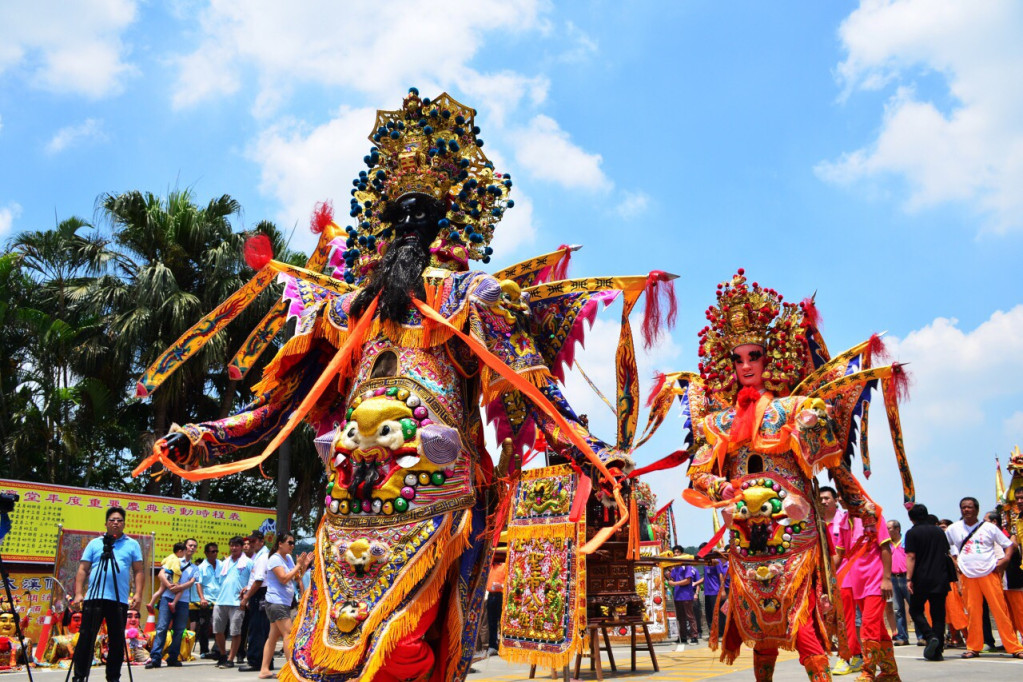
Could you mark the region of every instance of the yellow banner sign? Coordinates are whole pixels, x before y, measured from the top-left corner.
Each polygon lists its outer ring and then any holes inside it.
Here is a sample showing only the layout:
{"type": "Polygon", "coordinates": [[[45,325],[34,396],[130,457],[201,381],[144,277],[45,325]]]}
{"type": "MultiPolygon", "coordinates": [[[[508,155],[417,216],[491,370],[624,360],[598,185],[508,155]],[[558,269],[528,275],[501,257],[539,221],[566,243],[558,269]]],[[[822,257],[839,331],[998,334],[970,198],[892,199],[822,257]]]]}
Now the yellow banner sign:
{"type": "MultiPolygon", "coordinates": [[[[37,643],[42,626],[42,622],[50,606],[52,588],[54,579],[51,575],[42,573],[33,573],[11,572],[8,579],[8,584],[15,600],[16,610],[22,619],[23,631],[25,637],[32,640],[33,644],[37,643]]],[[[2,597],[5,602],[7,597],[2,597]]]]}
{"type": "Polygon", "coordinates": [[[228,540],[235,535],[247,536],[255,528],[263,531],[269,545],[275,532],[275,510],[234,505],[33,483],[0,479],[0,492],[17,493],[20,499],[11,515],[12,529],[0,546],[5,562],[53,564],[57,548],[58,526],[79,531],[94,531],[98,536],[105,531],[105,510],[113,506],[123,507],[127,513],[125,533],[156,536],[154,562],[158,563],[172,551],[173,544],[191,537],[198,540],[201,549],[206,542],[217,542],[222,556],[228,552],[228,540]]]}

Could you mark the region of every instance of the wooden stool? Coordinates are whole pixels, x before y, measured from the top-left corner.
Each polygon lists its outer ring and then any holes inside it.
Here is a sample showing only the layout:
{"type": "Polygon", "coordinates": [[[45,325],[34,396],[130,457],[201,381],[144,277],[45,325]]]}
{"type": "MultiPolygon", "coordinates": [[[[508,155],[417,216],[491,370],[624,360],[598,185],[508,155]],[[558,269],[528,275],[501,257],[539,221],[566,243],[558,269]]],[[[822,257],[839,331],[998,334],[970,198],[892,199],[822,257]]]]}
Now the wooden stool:
{"type": "Polygon", "coordinates": [[[636,653],[637,649],[636,634],[636,626],[642,626],[645,640],[645,647],[650,656],[655,672],[660,671],[649,633],[647,621],[639,619],[608,619],[591,621],[587,625],[587,634],[589,641],[589,654],[578,653],[576,657],[575,678],[579,677],[582,657],[586,654],[590,659],[590,669],[595,671],[598,680],[604,680],[600,654],[602,650],[607,652],[612,672],[618,672],[611,646],[608,632],[608,628],[626,627],[630,628],[631,670],[636,672],[636,653]],[[598,631],[602,637],[604,643],[601,647],[598,631]]]}

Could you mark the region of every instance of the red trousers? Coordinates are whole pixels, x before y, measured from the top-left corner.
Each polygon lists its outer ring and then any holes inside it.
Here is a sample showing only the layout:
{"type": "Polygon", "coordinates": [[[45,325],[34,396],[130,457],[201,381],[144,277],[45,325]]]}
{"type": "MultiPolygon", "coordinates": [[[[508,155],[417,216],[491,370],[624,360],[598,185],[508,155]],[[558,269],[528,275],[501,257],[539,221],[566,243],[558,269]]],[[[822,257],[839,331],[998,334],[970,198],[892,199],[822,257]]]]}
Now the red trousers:
{"type": "Polygon", "coordinates": [[[887,628],[884,623],[885,602],[881,595],[871,595],[856,601],[856,606],[860,609],[861,615],[860,639],[866,641],[889,642],[891,638],[887,628]]]}
{"type": "Polygon", "coordinates": [[[415,630],[404,638],[400,642],[388,658],[384,667],[373,678],[373,682],[398,682],[411,679],[421,679],[433,669],[435,657],[432,647],[424,641],[423,637],[436,618],[439,605],[435,605],[423,615],[415,630]]]}
{"type": "Polygon", "coordinates": [[[852,588],[841,588],[841,599],[849,649],[852,656],[857,656],[862,655],[861,647],[856,625],[856,601],[853,596],[852,588]]]}
{"type": "Polygon", "coordinates": [[[851,588],[842,588],[841,592],[843,611],[845,621],[848,643],[851,655],[862,655],[860,641],[892,641],[884,623],[885,600],[879,595],[871,595],[858,600],[854,600],[851,588]],[[861,616],[861,624],[858,632],[856,625],[856,610],[858,606],[861,616]]]}

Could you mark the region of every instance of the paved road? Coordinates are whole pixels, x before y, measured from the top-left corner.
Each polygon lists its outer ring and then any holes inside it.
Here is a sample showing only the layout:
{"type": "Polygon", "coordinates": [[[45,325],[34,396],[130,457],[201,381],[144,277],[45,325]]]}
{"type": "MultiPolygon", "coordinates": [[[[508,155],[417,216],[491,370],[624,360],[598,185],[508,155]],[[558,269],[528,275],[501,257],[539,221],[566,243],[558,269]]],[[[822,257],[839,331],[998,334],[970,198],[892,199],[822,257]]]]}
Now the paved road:
{"type": "MultiPolygon", "coordinates": [[[[731,667],[717,662],[717,655],[704,645],[690,647],[677,654],[670,645],[657,645],[656,650],[661,671],[654,674],[648,657],[638,656],[638,669],[634,674],[628,670],[628,649],[615,649],[616,659],[626,665],[616,673],[610,673],[605,659],[605,679],[612,680],[634,679],[641,682],[656,680],[693,682],[712,679],[716,682],[752,682],[751,657],[745,652],[731,667]]],[[[923,660],[921,647],[908,646],[895,649],[902,679],[906,682],[952,681],[1017,682],[1023,679],[1023,661],[1014,660],[1004,654],[985,654],[980,659],[964,660],[958,658],[960,651],[952,649],[944,662],[934,663],[923,660]]],[[[215,669],[211,661],[195,661],[178,668],[151,670],[133,667],[132,674],[135,680],[145,682],[173,682],[184,680],[191,682],[217,682],[255,680],[257,674],[215,669]]],[[[500,682],[523,681],[528,678],[528,666],[512,665],[496,657],[476,664],[477,672],[468,676],[468,682],[500,682]]],[[[806,675],[793,653],[783,652],[775,676],[775,682],[805,682],[806,675]]],[[[42,682],[63,682],[66,672],[38,669],[32,674],[42,682]]],[[[27,679],[25,671],[0,673],[2,679],[27,679]]],[[[103,669],[93,668],[92,680],[100,682],[105,678],[103,669]]],[[[582,680],[595,680],[594,673],[584,668],[581,674],[582,680]]],[[[854,682],[856,675],[836,678],[836,680],[854,682]]],[[[122,682],[129,681],[126,669],[122,674],[122,682]]],[[[538,678],[545,678],[545,671],[538,671],[538,678]]]]}

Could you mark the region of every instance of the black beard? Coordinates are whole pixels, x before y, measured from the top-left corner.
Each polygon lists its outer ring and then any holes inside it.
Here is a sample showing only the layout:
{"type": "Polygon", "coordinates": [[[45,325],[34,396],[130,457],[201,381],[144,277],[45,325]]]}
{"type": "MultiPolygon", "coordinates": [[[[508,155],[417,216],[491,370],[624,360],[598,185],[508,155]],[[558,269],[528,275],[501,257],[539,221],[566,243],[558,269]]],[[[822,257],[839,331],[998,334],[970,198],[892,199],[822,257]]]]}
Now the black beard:
{"type": "Polygon", "coordinates": [[[361,316],[373,298],[380,294],[378,309],[380,318],[398,323],[406,322],[411,305],[413,296],[423,301],[426,297],[422,274],[429,263],[429,254],[422,246],[418,237],[400,237],[388,249],[373,274],[371,282],[359,293],[353,302],[351,312],[352,318],[361,316]]]}

